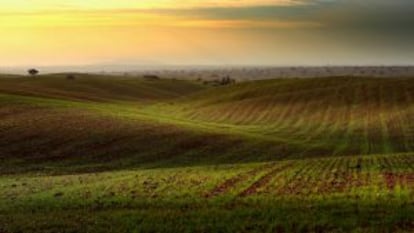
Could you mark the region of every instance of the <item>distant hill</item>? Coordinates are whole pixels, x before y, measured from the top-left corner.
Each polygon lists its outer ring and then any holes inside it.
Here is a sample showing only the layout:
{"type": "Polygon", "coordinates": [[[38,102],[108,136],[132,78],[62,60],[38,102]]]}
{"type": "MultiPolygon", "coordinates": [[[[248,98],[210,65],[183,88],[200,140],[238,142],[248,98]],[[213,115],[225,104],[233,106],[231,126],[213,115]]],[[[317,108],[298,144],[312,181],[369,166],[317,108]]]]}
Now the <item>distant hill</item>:
{"type": "Polygon", "coordinates": [[[137,77],[123,77],[125,76],[115,77],[110,75],[78,74],[72,75],[77,79],[71,82],[67,80],[66,74],[53,74],[49,75],[41,75],[37,77],[11,76],[0,75],[0,92],[4,93],[57,98],[63,99],[82,100],[99,100],[103,101],[124,100],[157,100],[174,98],[192,93],[207,87],[198,83],[185,81],[164,79],[162,80],[150,80],[137,77]]]}
{"type": "MultiPolygon", "coordinates": [[[[240,81],[247,80],[273,79],[278,78],[297,78],[346,76],[369,77],[414,77],[414,66],[343,66],[249,66],[178,66],[160,65],[156,66],[144,65],[109,65],[79,66],[39,67],[39,70],[43,73],[76,72],[87,73],[92,73],[102,75],[129,76],[141,76],[149,74],[156,75],[166,78],[187,79],[196,79],[213,80],[227,75],[240,81]]],[[[26,74],[27,67],[5,68],[0,68],[0,73],[26,74]]]]}

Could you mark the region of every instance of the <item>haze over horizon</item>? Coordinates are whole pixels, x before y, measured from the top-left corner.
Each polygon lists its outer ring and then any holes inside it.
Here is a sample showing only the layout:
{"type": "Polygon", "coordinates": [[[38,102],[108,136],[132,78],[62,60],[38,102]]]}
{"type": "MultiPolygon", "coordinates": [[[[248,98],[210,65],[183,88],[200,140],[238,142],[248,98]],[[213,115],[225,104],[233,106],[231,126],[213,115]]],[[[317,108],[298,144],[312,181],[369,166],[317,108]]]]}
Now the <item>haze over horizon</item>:
{"type": "Polygon", "coordinates": [[[0,39],[0,66],[78,66],[94,64],[131,65],[276,65],[414,65],[414,49],[412,45],[414,38],[414,2],[407,0],[388,1],[384,0],[242,0],[238,1],[228,0],[219,1],[173,0],[138,1],[118,0],[83,1],[79,0],[56,1],[48,0],[2,0],[0,12],[0,28],[4,33],[0,39]]]}

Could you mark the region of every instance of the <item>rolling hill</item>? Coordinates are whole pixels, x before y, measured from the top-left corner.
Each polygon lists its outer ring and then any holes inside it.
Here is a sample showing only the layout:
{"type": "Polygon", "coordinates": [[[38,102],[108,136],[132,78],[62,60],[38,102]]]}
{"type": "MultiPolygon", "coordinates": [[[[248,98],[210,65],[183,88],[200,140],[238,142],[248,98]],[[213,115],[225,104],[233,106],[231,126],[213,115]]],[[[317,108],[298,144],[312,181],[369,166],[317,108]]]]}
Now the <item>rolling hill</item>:
{"type": "Polygon", "coordinates": [[[245,82],[234,85],[213,87],[192,81],[172,80],[148,80],[130,77],[106,77],[78,74],[75,80],[66,80],[64,74],[28,78],[24,77],[0,78],[0,232],[252,232],[410,232],[414,225],[414,78],[353,78],[349,77],[293,79],[281,79],[245,82]]]}

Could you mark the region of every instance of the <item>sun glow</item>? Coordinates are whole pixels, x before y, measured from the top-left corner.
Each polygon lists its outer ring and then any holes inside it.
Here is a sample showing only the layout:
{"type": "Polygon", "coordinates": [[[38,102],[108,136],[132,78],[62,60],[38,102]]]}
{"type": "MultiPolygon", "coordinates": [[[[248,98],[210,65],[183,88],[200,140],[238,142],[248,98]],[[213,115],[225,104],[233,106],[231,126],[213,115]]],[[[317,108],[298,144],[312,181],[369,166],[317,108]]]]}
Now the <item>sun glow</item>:
{"type": "Polygon", "coordinates": [[[320,24],[313,22],[289,21],[271,20],[273,21],[259,20],[227,19],[204,19],[196,17],[179,17],[175,15],[153,13],[149,12],[134,12],[112,11],[70,11],[68,12],[47,12],[32,14],[6,14],[0,15],[0,28],[19,28],[50,27],[78,27],[121,26],[156,27],[181,27],[204,28],[286,28],[309,27],[320,27],[320,24]]]}
{"type": "Polygon", "coordinates": [[[0,57],[0,65],[28,64],[34,61],[45,65],[64,64],[80,64],[118,60],[165,60],[182,61],[190,57],[207,54],[212,57],[222,57],[218,52],[211,52],[219,48],[224,47],[237,54],[239,48],[247,47],[243,45],[246,35],[236,34],[224,30],[234,30],[254,28],[276,28],[285,29],[303,27],[317,27],[321,25],[311,22],[272,20],[261,20],[237,18],[212,18],[191,14],[182,15],[173,11],[177,9],[187,10],[213,7],[241,7],[265,5],[278,5],[282,6],[301,3],[294,0],[270,0],[252,1],[246,0],[234,1],[230,0],[224,1],[211,0],[207,1],[185,0],[155,0],[148,1],[92,0],[88,1],[72,0],[67,1],[37,0],[28,1],[22,0],[2,0],[0,13],[0,30],[8,33],[0,38],[0,50],[9,56],[0,57]]]}

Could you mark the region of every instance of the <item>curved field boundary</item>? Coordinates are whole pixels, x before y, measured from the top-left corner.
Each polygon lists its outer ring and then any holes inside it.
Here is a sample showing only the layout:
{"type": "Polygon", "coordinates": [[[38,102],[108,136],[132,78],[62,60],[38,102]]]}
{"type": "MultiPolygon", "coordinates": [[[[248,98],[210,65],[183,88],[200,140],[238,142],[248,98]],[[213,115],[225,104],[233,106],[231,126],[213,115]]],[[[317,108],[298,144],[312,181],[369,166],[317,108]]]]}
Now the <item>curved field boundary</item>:
{"type": "Polygon", "coordinates": [[[293,166],[293,162],[291,162],[276,168],[267,173],[261,177],[246,189],[241,192],[238,196],[240,197],[244,197],[258,193],[258,190],[262,187],[269,183],[274,176],[279,173],[293,166]]]}
{"type": "Polygon", "coordinates": [[[262,171],[270,168],[274,166],[274,162],[270,164],[266,164],[253,169],[243,173],[239,174],[228,179],[223,182],[204,195],[204,197],[209,198],[216,197],[224,194],[228,192],[242,182],[246,180],[250,177],[254,177],[262,171]]]}

